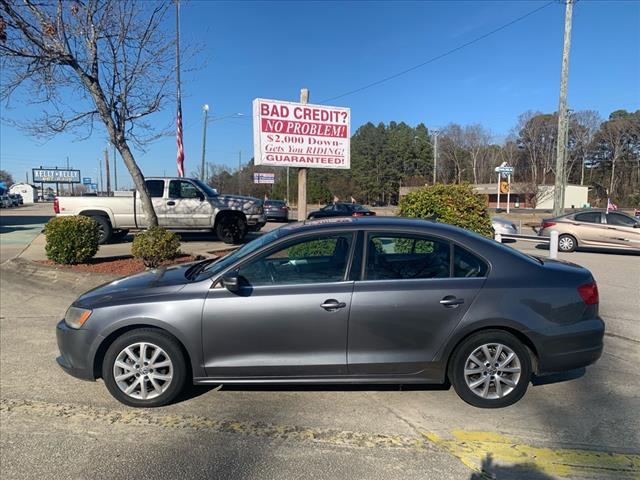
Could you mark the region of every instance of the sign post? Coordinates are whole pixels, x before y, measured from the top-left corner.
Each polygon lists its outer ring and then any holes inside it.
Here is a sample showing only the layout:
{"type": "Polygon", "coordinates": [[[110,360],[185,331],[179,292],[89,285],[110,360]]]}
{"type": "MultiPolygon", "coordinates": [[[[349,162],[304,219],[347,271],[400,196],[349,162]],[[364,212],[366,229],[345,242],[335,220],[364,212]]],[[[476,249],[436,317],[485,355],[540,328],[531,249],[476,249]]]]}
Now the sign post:
{"type": "Polygon", "coordinates": [[[507,178],[508,178],[507,200],[507,211],[506,209],[507,215],[510,211],[510,200],[511,180],[511,174],[509,173],[507,178]]]}
{"type": "Polygon", "coordinates": [[[253,103],[254,123],[254,151],[255,165],[262,165],[299,168],[298,177],[298,220],[306,219],[307,172],[309,168],[350,169],[350,108],[308,104],[309,91],[302,88],[299,103],[262,99],[255,99],[253,103]]]}
{"type": "Polygon", "coordinates": [[[502,178],[507,178],[506,192],[507,196],[507,213],[509,213],[510,205],[509,206],[510,198],[510,190],[511,176],[513,173],[514,169],[512,166],[508,166],[505,161],[493,170],[498,173],[497,204],[496,210],[500,210],[500,196],[502,189],[502,178]]]}

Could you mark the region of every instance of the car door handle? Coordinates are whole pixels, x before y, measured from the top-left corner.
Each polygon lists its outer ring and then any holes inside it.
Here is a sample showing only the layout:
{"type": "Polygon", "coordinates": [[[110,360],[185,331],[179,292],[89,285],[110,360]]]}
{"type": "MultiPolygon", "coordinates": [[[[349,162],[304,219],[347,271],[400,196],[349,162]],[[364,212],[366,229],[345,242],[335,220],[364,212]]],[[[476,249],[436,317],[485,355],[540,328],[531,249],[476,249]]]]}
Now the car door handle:
{"type": "Polygon", "coordinates": [[[326,300],[322,305],[321,303],[320,307],[330,311],[339,309],[347,307],[345,302],[337,302],[339,301],[332,299],[328,299],[330,300],[326,300]]]}
{"type": "Polygon", "coordinates": [[[167,204],[169,206],[173,206],[175,205],[175,201],[167,201],[166,205],[167,204]]]}
{"type": "Polygon", "coordinates": [[[454,296],[445,296],[444,298],[440,300],[440,304],[447,308],[455,308],[464,303],[464,299],[457,298],[454,296]]]}

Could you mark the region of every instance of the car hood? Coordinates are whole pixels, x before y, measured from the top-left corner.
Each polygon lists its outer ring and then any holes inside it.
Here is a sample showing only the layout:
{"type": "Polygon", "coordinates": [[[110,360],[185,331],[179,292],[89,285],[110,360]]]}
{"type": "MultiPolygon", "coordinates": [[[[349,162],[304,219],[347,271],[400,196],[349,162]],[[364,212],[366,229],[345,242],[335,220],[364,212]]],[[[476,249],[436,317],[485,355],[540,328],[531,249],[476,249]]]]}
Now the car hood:
{"type": "Polygon", "coordinates": [[[147,271],[139,274],[121,278],[97,287],[81,295],[74,304],[81,307],[87,308],[114,302],[118,303],[127,299],[164,295],[178,291],[184,287],[188,282],[185,276],[185,272],[192,263],[171,267],[164,267],[147,271]]]}

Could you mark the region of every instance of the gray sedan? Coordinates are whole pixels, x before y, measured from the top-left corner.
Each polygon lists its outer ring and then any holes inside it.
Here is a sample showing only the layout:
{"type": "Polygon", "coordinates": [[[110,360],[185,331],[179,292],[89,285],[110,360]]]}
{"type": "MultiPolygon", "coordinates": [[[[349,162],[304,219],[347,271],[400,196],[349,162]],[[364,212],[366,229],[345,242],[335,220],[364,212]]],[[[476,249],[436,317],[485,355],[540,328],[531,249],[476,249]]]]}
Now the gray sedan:
{"type": "Polygon", "coordinates": [[[462,229],[434,222],[386,217],[327,219],[291,224],[264,235],[222,259],[157,270],[117,280],[78,297],[57,327],[60,366],[72,375],[91,380],[102,377],[112,395],[125,404],[140,407],[161,406],[174,400],[187,381],[197,384],[243,383],[403,383],[443,383],[449,380],[463,400],[478,407],[504,407],[523,397],[532,375],[571,369],[591,364],[601,356],[604,325],[598,314],[598,290],[590,271],[573,264],[532,257],[462,229]]]}

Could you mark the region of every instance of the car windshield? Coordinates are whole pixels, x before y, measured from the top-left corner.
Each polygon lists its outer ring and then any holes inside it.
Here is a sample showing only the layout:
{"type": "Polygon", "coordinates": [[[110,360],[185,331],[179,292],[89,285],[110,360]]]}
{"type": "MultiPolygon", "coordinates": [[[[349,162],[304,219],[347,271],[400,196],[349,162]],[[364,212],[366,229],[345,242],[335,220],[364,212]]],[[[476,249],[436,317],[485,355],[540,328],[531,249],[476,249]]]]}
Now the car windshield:
{"type": "Polygon", "coordinates": [[[365,207],[359,204],[354,204],[351,206],[352,210],[357,211],[367,211],[369,210],[365,207]]]}
{"type": "Polygon", "coordinates": [[[276,229],[261,236],[247,243],[237,250],[223,257],[219,260],[211,264],[201,271],[194,280],[199,281],[214,276],[243,257],[250,254],[284,235],[286,233],[281,229],[276,229]]]}
{"type": "Polygon", "coordinates": [[[213,197],[218,195],[218,194],[217,190],[211,187],[205,183],[200,180],[196,179],[193,179],[194,183],[202,190],[203,190],[208,197],[213,197]]]}

